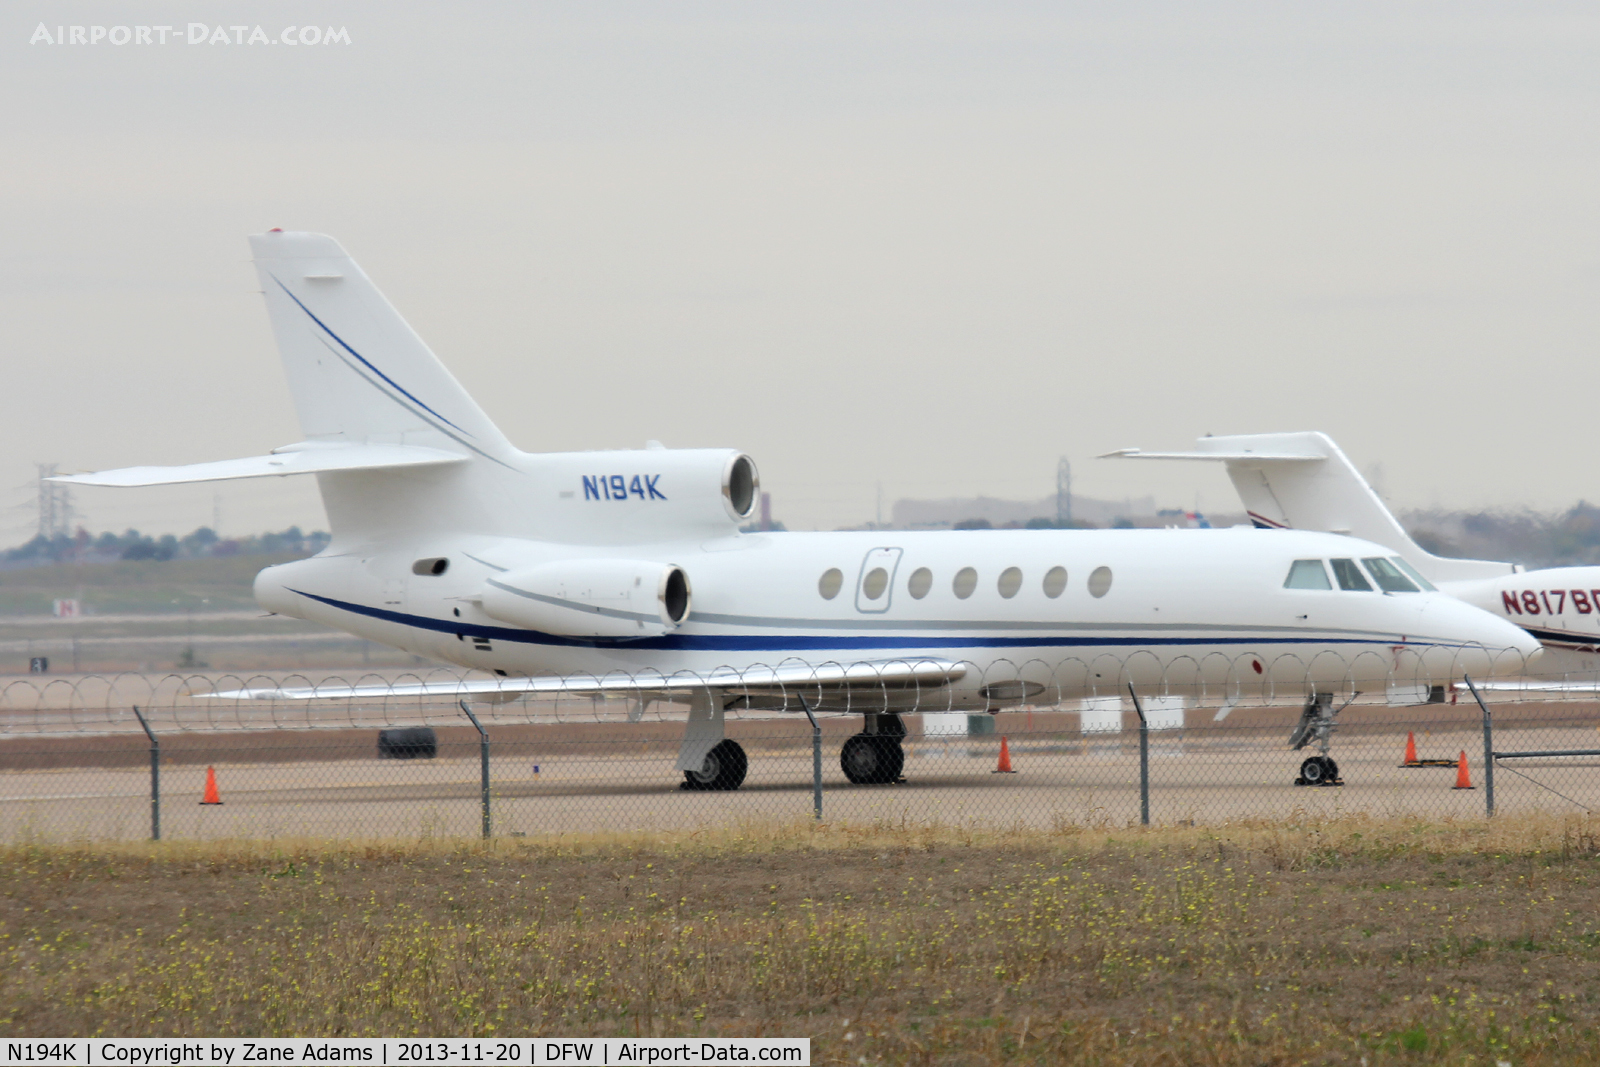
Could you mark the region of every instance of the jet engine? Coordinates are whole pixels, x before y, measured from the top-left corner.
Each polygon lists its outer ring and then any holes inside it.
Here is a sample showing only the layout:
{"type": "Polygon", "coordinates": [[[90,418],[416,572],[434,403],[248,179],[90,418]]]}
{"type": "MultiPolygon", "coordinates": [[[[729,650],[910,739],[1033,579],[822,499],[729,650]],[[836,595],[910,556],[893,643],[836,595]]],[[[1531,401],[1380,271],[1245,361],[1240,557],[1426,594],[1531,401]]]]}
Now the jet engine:
{"type": "Polygon", "coordinates": [[[529,481],[520,499],[530,510],[520,529],[542,540],[571,544],[610,545],[657,543],[727,536],[752,518],[761,500],[759,476],[752,458],[740,452],[723,449],[651,449],[543,454],[524,458],[529,481]]]}
{"type": "Polygon", "coordinates": [[[551,563],[501,573],[489,579],[480,597],[483,612],[502,622],[563,636],[618,638],[658,636],[672,631],[690,614],[690,582],[681,567],[656,562],[619,559],[585,559],[551,563]]]}

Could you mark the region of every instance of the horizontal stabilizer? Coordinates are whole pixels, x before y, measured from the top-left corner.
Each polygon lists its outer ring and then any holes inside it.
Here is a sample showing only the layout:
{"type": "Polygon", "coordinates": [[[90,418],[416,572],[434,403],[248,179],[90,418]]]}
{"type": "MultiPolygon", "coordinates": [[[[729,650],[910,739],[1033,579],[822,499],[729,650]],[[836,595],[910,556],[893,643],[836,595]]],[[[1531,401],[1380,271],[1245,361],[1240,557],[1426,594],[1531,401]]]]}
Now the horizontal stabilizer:
{"type": "Polygon", "coordinates": [[[1281,461],[1302,462],[1322,460],[1328,457],[1320,454],[1256,452],[1246,451],[1211,452],[1207,451],[1185,452],[1147,452],[1137,448],[1125,448],[1104,454],[1096,458],[1133,458],[1175,460],[1240,461],[1281,461]]]}
{"type": "Polygon", "coordinates": [[[1437,557],[1421,548],[1331,438],[1319,432],[1202,436],[1193,451],[1149,452],[1130,447],[1105,454],[1101,458],[1222,461],[1252,524],[1260,528],[1313,530],[1343,534],[1377,543],[1399,554],[1426,579],[1440,584],[1502,577],[1515,571],[1510,563],[1437,557]]]}
{"type": "Polygon", "coordinates": [[[69,484],[96,486],[133,487],[242,479],[328,472],[425,466],[466,462],[469,457],[461,453],[413,445],[383,444],[306,444],[287,446],[268,455],[172,467],[141,466],[75,475],[58,476],[49,480],[69,484]]]}
{"type": "Polygon", "coordinates": [[[822,664],[788,663],[777,667],[757,666],[739,670],[726,667],[703,673],[684,671],[668,674],[646,670],[635,674],[547,676],[543,677],[476,679],[355,686],[336,684],[302,688],[266,688],[195,694],[204,699],[312,700],[316,699],[371,700],[408,697],[510,699],[525,695],[588,695],[687,692],[709,689],[772,693],[805,687],[938,686],[962,678],[967,670],[961,663],[945,660],[900,660],[846,664],[830,663],[822,664]]]}

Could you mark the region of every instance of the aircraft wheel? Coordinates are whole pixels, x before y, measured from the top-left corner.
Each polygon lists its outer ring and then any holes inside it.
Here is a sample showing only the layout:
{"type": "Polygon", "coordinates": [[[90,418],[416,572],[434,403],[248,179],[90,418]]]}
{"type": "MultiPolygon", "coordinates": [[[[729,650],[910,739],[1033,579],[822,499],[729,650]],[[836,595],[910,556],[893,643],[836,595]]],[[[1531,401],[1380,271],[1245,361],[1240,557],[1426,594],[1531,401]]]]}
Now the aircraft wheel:
{"type": "Polygon", "coordinates": [[[1298,784],[1317,786],[1330,784],[1337,780],[1338,767],[1330,757],[1314,756],[1305,760],[1300,767],[1300,778],[1298,784]]]}
{"type": "Polygon", "coordinates": [[[684,789],[694,791],[730,791],[738,789],[746,777],[748,761],[745,751],[735,740],[724,739],[708,752],[699,771],[684,771],[684,789]]]}
{"type": "Polygon", "coordinates": [[[886,784],[899,780],[904,766],[904,752],[898,736],[861,733],[847,739],[842,749],[840,758],[841,768],[849,781],[855,784],[886,784]]]}

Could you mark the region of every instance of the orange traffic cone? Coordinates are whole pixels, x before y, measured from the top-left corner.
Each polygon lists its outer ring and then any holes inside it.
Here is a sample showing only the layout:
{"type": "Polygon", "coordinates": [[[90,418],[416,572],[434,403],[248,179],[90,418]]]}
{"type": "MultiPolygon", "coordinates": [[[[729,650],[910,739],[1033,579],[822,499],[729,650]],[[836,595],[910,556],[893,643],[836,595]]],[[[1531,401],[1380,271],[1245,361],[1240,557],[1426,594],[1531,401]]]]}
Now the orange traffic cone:
{"type": "Polygon", "coordinates": [[[1011,765],[1008,743],[1006,737],[1002,736],[997,768],[993,773],[1015,773],[1011,765]]]}
{"type": "Polygon", "coordinates": [[[1415,740],[1414,736],[1414,732],[1408,731],[1408,734],[1403,757],[1402,767],[1415,766],[1419,764],[1415,740]]]}
{"type": "Polygon", "coordinates": [[[1462,750],[1459,757],[1457,781],[1453,788],[1458,790],[1463,789],[1475,789],[1470,780],[1467,758],[1462,750]]]}
{"type": "Polygon", "coordinates": [[[213,766],[208,766],[207,773],[201,805],[221,805],[222,803],[213,766]]]}

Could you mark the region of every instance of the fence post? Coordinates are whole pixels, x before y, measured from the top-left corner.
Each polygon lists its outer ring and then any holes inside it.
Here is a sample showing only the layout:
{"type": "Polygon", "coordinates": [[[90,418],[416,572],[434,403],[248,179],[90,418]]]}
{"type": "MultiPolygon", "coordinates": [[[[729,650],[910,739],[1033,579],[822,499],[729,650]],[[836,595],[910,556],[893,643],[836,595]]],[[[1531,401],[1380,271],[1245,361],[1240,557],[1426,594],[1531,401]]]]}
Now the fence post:
{"type": "Polygon", "coordinates": [[[132,710],[150,741],[151,795],[151,840],[159,841],[161,837],[160,830],[160,754],[159,741],[138,706],[133,706],[132,710]]]}
{"type": "Polygon", "coordinates": [[[1470,678],[1464,674],[1464,679],[1482,712],[1486,814],[1490,818],[1495,814],[1494,773],[1495,762],[1494,758],[1491,711],[1470,678]]]}
{"type": "Polygon", "coordinates": [[[822,821],[822,744],[820,727],[805,699],[803,694],[799,697],[802,708],[812,726],[813,786],[814,818],[818,821],[822,821]]]}
{"type": "Polygon", "coordinates": [[[482,837],[487,840],[491,835],[490,766],[489,737],[465,699],[459,701],[460,706],[480,735],[480,774],[481,798],[482,837]]]}
{"type": "Polygon", "coordinates": [[[1149,799],[1149,751],[1148,724],[1138,697],[1130,683],[1128,688],[1139,722],[1140,780],[1140,809],[1141,825],[1148,826],[1150,822],[1149,799]]]}

